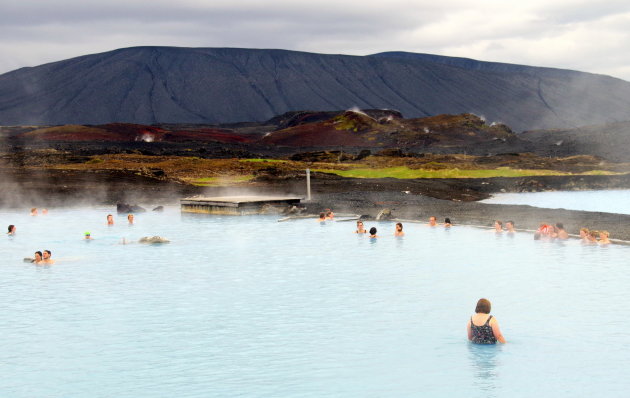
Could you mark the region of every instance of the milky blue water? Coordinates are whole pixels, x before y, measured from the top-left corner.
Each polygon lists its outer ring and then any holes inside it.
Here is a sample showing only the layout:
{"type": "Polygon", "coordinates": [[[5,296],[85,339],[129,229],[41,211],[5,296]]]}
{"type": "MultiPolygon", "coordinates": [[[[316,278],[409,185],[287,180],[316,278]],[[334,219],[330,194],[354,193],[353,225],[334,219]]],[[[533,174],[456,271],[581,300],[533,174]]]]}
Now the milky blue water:
{"type": "Polygon", "coordinates": [[[583,396],[626,397],[630,388],[627,369],[630,364],[630,332],[626,324],[630,311],[627,289],[630,284],[630,247],[581,246],[577,241],[558,243],[533,240],[531,234],[520,233],[511,237],[469,227],[432,228],[419,224],[405,224],[406,237],[393,238],[393,223],[367,223],[367,227],[378,226],[380,238],[375,240],[353,234],[354,223],[328,222],[321,226],[314,219],[277,223],[275,217],[182,216],[177,208],[136,215],[136,225],[130,227],[119,215],[113,228],[105,225],[106,208],[52,209],[48,216],[29,217],[27,211],[0,211],[0,221],[17,225],[17,235],[0,239],[0,397],[386,397],[568,397],[583,396]],[[465,325],[480,297],[488,297],[508,343],[495,346],[475,346],[467,343],[465,325]],[[48,267],[22,263],[22,258],[42,249],[50,249],[58,263],[48,267]],[[123,237],[132,241],[146,235],[163,235],[173,241],[166,245],[118,244],[123,237]],[[85,230],[91,230],[94,241],[81,240],[85,230]]]}
{"type": "Polygon", "coordinates": [[[482,202],[487,203],[525,205],[547,208],[561,208],[571,210],[579,210],[625,214],[630,214],[630,190],[595,190],[591,191],[560,191],[525,193],[500,193],[482,202]]]}

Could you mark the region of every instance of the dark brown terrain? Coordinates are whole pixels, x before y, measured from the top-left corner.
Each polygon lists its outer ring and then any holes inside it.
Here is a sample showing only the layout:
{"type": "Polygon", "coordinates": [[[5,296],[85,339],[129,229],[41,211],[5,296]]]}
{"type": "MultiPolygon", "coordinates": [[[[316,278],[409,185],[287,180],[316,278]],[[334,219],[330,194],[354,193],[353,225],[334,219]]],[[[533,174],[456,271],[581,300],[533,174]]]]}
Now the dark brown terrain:
{"type": "Polygon", "coordinates": [[[123,202],[153,204],[177,203],[178,198],[197,194],[248,193],[286,193],[305,195],[305,168],[312,169],[313,201],[305,204],[308,212],[317,212],[324,208],[372,216],[387,207],[399,218],[423,220],[430,215],[449,217],[456,223],[469,223],[490,226],[495,218],[515,220],[520,227],[534,229],[539,222],[564,221],[573,234],[579,226],[609,229],[616,238],[630,239],[627,216],[475,203],[497,192],[630,188],[629,159],[617,151],[611,160],[600,149],[595,156],[587,151],[583,132],[572,142],[570,132],[562,132],[564,139],[573,144],[563,147],[560,157],[557,144],[541,133],[516,134],[506,125],[486,123],[474,114],[446,115],[407,120],[397,111],[368,110],[329,112],[291,112],[260,123],[242,123],[226,125],[144,125],[116,123],[102,125],[34,126],[0,127],[3,152],[0,156],[0,205],[15,207],[45,206],[123,202]],[[402,168],[409,173],[428,172],[441,178],[358,178],[343,177],[342,173],[357,170],[387,171],[402,168]],[[477,178],[451,178],[467,172],[481,172],[477,178]],[[483,177],[484,173],[495,173],[498,177],[483,177]]]}

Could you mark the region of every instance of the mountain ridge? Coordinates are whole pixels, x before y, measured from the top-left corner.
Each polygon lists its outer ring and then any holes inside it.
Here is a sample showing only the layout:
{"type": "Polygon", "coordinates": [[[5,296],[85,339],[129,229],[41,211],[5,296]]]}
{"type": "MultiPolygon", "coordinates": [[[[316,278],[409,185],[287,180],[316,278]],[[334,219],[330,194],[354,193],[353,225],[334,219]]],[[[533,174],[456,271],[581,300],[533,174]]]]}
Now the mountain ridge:
{"type": "Polygon", "coordinates": [[[630,120],[630,83],[613,77],[560,69],[496,63],[426,54],[394,52],[363,56],[313,53],[276,49],[197,48],[142,46],[77,57],[33,67],[22,68],[0,75],[0,125],[41,124],[100,124],[118,122],[147,124],[168,123],[227,123],[265,120],[288,111],[305,109],[328,110],[359,108],[396,109],[409,118],[445,114],[474,113],[490,120],[507,124],[517,131],[537,129],[565,128],[630,120]]]}

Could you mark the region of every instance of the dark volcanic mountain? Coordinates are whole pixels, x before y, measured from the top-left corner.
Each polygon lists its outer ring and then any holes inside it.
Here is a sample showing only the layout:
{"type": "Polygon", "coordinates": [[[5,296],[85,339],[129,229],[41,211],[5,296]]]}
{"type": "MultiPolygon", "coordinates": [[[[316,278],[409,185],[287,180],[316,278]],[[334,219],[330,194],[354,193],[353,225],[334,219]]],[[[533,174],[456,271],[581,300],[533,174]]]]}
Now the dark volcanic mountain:
{"type": "Polygon", "coordinates": [[[493,63],[423,54],[385,53],[368,56],[329,55],[277,50],[206,48],[136,47],[80,57],[30,68],[23,68],[0,76],[0,125],[102,124],[120,122],[145,124],[168,123],[196,123],[213,124],[266,119],[293,109],[334,110],[356,107],[399,110],[407,119],[444,114],[474,113],[492,121],[502,122],[516,130],[571,127],[630,120],[630,83],[610,77],[565,70],[493,63]]]}

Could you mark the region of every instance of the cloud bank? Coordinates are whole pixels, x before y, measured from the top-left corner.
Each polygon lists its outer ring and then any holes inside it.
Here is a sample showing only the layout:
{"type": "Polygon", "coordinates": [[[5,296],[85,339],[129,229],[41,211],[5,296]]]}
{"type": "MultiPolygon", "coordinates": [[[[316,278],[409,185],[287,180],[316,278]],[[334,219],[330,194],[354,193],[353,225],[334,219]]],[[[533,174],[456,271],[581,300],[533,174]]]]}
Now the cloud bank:
{"type": "Polygon", "coordinates": [[[626,1],[591,2],[584,0],[531,1],[527,2],[443,0],[439,2],[423,0],[359,1],[324,1],[315,2],[276,0],[266,2],[243,0],[237,2],[221,0],[135,1],[24,0],[3,5],[0,14],[0,73],[23,67],[131,46],[150,45],[193,47],[277,48],[312,52],[363,55],[386,51],[406,51],[465,57],[482,60],[571,69],[614,76],[630,81],[630,3],[626,1]]]}

